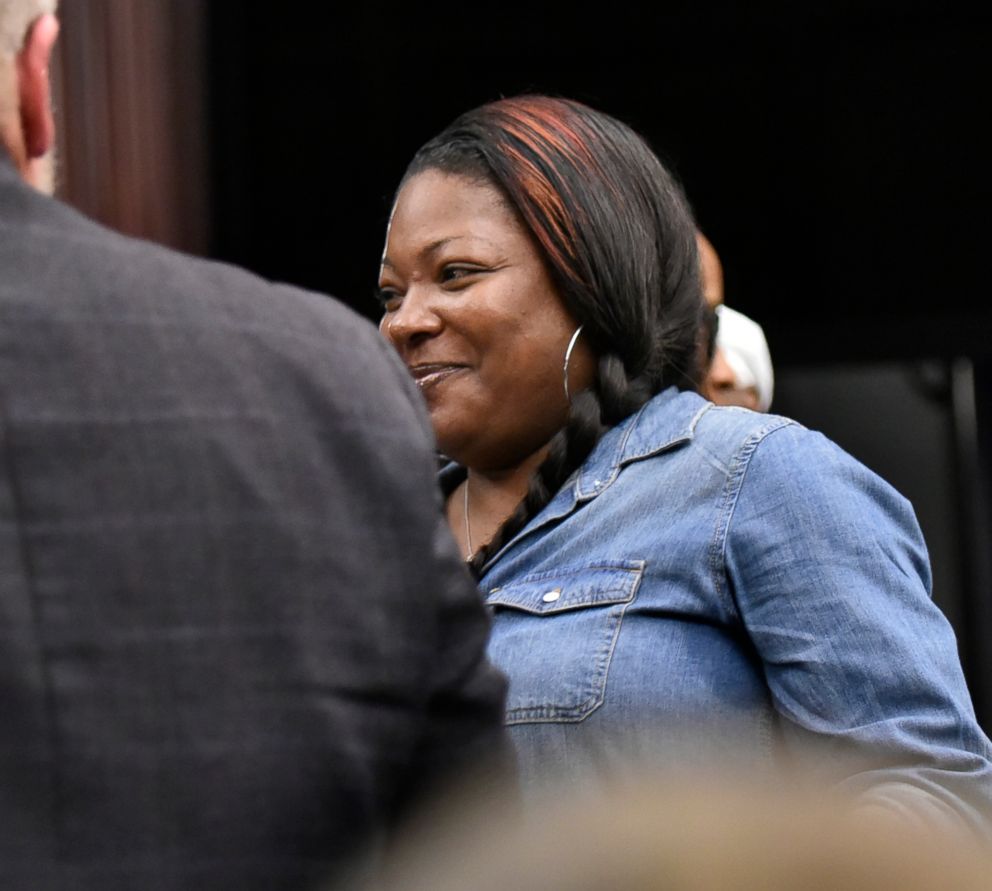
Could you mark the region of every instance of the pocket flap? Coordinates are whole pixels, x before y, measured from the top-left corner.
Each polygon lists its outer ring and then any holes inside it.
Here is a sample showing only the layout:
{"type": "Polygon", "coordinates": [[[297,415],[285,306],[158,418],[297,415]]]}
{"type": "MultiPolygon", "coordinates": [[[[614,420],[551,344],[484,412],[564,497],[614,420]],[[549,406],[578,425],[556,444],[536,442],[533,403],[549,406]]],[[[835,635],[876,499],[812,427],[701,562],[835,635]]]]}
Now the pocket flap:
{"type": "Polygon", "coordinates": [[[551,614],[587,607],[626,603],[633,600],[644,568],[644,561],[622,561],[610,563],[599,563],[590,566],[532,575],[488,591],[487,602],[490,606],[503,606],[535,614],[551,614]]]}

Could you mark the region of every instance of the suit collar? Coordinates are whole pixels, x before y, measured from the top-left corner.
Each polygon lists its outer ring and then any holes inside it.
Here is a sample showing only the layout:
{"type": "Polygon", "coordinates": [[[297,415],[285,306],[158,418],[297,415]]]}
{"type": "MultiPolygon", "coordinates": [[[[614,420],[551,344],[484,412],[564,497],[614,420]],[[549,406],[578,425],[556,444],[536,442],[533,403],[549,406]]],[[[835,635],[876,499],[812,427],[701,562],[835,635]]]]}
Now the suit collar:
{"type": "Polygon", "coordinates": [[[7,151],[1,144],[0,147],[0,181],[16,181],[21,182],[23,181],[7,151]]]}

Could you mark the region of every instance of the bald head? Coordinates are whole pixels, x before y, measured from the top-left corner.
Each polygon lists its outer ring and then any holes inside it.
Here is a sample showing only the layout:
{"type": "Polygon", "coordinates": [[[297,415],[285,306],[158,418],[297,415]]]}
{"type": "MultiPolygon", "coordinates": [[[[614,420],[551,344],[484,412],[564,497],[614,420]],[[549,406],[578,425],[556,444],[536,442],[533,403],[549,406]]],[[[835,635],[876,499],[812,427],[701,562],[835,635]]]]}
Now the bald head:
{"type": "Polygon", "coordinates": [[[58,29],[54,14],[57,0],[0,0],[0,147],[10,155],[24,179],[37,187],[51,192],[51,162],[50,151],[54,142],[54,126],[52,117],[49,65],[58,29]]]}
{"type": "Polygon", "coordinates": [[[724,302],[724,288],[722,264],[715,250],[710,242],[701,232],[697,231],[697,245],[700,261],[701,280],[703,295],[708,305],[712,309],[724,302]]]}

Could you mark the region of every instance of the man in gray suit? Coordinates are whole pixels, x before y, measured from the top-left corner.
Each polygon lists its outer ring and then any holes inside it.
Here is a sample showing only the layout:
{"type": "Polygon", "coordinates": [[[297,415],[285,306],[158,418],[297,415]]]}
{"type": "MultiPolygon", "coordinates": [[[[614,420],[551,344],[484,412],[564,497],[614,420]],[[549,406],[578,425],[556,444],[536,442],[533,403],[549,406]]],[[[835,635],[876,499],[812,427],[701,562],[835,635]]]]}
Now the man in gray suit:
{"type": "Polygon", "coordinates": [[[453,768],[501,749],[504,682],[484,660],[488,620],[442,520],[426,417],[411,384],[373,328],[331,300],[108,232],[40,192],[52,137],[47,65],[59,25],[42,0],[0,0],[0,887],[7,889],[263,889],[307,887],[389,830],[400,814],[453,768]]]}

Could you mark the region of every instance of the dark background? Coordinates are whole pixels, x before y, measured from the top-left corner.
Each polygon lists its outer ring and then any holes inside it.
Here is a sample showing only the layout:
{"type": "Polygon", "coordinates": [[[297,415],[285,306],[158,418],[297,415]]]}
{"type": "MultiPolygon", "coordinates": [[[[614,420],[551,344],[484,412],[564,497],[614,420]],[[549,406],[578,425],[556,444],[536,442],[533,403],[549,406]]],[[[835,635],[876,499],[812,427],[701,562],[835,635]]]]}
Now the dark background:
{"type": "Polygon", "coordinates": [[[657,3],[651,10],[630,3],[407,5],[287,4],[286,15],[274,15],[271,4],[227,1],[210,4],[211,125],[214,140],[215,248],[217,255],[333,293],[372,314],[371,294],[391,193],[414,150],[460,112],[487,100],[524,91],[549,92],[580,99],[615,114],[642,132],[682,179],[701,225],[724,260],[728,302],[762,321],[778,363],[988,353],[992,308],[984,297],[990,151],[982,132],[988,115],[988,14],[944,4],[907,2],[657,3]]]}
{"type": "Polygon", "coordinates": [[[373,290],[392,193],[415,149],[462,111],[498,96],[533,90],[577,98],[622,118],[645,136],[683,182],[699,222],[724,260],[727,302],[763,324],[777,369],[776,410],[823,430],[911,498],[932,549],[936,599],[953,621],[980,718],[992,725],[992,575],[989,513],[992,403],[992,309],[987,298],[988,214],[989,12],[948,3],[860,2],[589,4],[285,4],[213,0],[208,7],[206,46],[212,253],[274,277],[330,292],[374,318],[373,290]]]}

